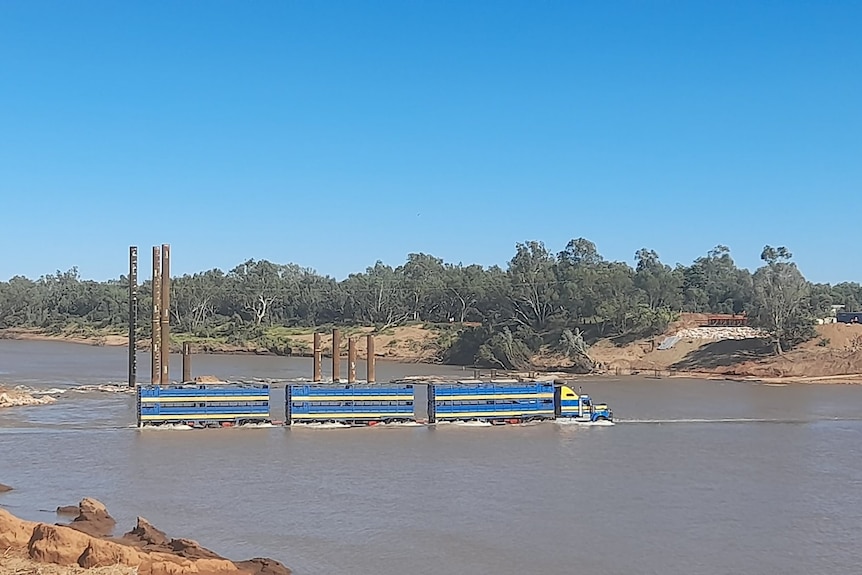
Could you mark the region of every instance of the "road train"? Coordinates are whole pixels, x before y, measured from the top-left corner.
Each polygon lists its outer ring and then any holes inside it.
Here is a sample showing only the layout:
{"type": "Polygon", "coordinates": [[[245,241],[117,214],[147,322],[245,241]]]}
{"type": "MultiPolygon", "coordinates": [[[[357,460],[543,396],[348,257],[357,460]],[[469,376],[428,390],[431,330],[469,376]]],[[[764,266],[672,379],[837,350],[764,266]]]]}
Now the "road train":
{"type": "Polygon", "coordinates": [[[137,388],[137,425],[141,427],[178,424],[194,427],[225,427],[252,424],[279,424],[287,426],[306,424],[338,423],[349,425],[374,425],[383,423],[410,422],[429,424],[474,421],[496,424],[513,424],[547,420],[563,420],[589,422],[613,420],[613,413],[607,404],[595,404],[589,395],[576,392],[569,386],[550,382],[490,382],[355,384],[287,384],[284,389],[284,421],[273,419],[273,386],[260,383],[195,383],[164,385],[142,385],[137,388]]]}

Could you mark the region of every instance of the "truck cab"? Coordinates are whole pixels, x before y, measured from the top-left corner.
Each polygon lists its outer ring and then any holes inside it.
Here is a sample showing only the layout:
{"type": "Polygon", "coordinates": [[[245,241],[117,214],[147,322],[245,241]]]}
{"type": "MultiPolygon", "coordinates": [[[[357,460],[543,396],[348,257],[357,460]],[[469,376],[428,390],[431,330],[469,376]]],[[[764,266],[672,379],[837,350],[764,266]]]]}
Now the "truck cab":
{"type": "Polygon", "coordinates": [[[568,386],[562,385],[557,390],[559,397],[556,403],[558,411],[557,417],[563,419],[571,419],[579,421],[613,421],[613,413],[607,404],[601,403],[594,403],[591,397],[587,394],[577,393],[568,386]]]}

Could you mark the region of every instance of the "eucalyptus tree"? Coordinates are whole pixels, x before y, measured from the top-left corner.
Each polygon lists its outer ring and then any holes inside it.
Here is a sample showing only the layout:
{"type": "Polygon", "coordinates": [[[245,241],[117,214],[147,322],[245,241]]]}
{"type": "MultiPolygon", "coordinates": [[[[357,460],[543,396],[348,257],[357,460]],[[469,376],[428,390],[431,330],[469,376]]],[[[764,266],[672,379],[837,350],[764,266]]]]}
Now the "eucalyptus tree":
{"type": "Polygon", "coordinates": [[[559,295],[557,289],[557,280],[554,269],[555,260],[547,250],[542,242],[532,241],[517,244],[515,255],[509,263],[508,274],[511,285],[511,300],[507,302],[510,306],[513,321],[539,332],[545,331],[552,315],[558,307],[559,295]]]}
{"type": "Polygon", "coordinates": [[[358,323],[368,323],[376,325],[382,329],[404,323],[412,316],[413,309],[403,282],[403,276],[389,265],[377,260],[374,266],[367,268],[364,273],[351,274],[340,284],[346,296],[346,313],[358,323]]]}
{"type": "MultiPolygon", "coordinates": [[[[227,288],[228,278],[221,270],[213,269],[205,272],[192,274],[185,274],[172,280],[171,314],[180,331],[195,333],[210,327],[218,321],[218,312],[222,310],[222,306],[227,288]]],[[[233,278],[232,282],[236,282],[238,278],[233,278]]]]}
{"type": "Polygon", "coordinates": [[[463,323],[469,320],[482,320],[480,302],[485,298],[488,288],[490,273],[481,266],[476,264],[465,266],[461,264],[446,264],[443,275],[443,283],[442,306],[447,321],[463,323]]]}
{"type": "Polygon", "coordinates": [[[43,297],[39,292],[39,288],[35,282],[23,276],[14,276],[7,282],[0,283],[0,328],[32,327],[40,319],[43,302],[43,297]]]}
{"type": "Polygon", "coordinates": [[[119,279],[102,282],[88,280],[81,283],[89,311],[84,317],[85,323],[91,324],[98,328],[104,328],[109,327],[113,329],[128,328],[128,281],[122,275],[119,279]]]}
{"type": "Polygon", "coordinates": [[[830,306],[835,305],[836,299],[833,289],[829,284],[817,283],[811,283],[808,296],[808,307],[810,311],[815,317],[824,318],[828,317],[832,310],[830,306]]]}
{"type": "Polygon", "coordinates": [[[226,282],[230,295],[228,302],[231,306],[232,315],[236,315],[250,322],[259,327],[269,319],[272,305],[280,295],[282,270],[282,266],[263,260],[257,261],[250,259],[228,272],[226,282]]]}
{"type": "Polygon", "coordinates": [[[655,311],[662,309],[667,310],[679,310],[682,306],[682,297],[681,290],[683,278],[680,273],[660,261],[659,256],[655,251],[644,248],[637,251],[635,256],[637,262],[634,283],[644,294],[646,304],[650,310],[655,311]]]}
{"type": "Polygon", "coordinates": [[[482,280],[480,293],[475,307],[481,321],[490,325],[500,325],[511,321],[512,316],[509,303],[513,297],[513,289],[510,275],[499,266],[494,265],[487,268],[482,280]]]}
{"type": "Polygon", "coordinates": [[[407,257],[407,262],[395,270],[405,295],[405,302],[409,307],[412,320],[439,321],[443,319],[443,302],[445,290],[446,269],[442,259],[422,253],[410,253],[407,257]]]}
{"type": "Polygon", "coordinates": [[[760,257],[766,263],[754,273],[753,281],[758,322],[772,337],[776,353],[781,354],[784,350],[784,344],[792,344],[801,338],[805,339],[811,336],[811,315],[807,304],[810,291],[810,286],[792,260],[792,254],[784,246],[775,248],[766,245],[760,257]]]}
{"type": "Polygon", "coordinates": [[[753,297],[753,286],[750,271],[737,268],[727,246],[718,245],[707,253],[705,257],[698,258],[687,268],[682,269],[682,281],[683,309],[692,312],[739,313],[747,310],[751,305],[753,297]]]}
{"type": "Polygon", "coordinates": [[[832,304],[844,306],[845,311],[862,311],[862,285],[855,282],[841,282],[831,287],[831,294],[832,304]]]}
{"type": "Polygon", "coordinates": [[[588,318],[596,319],[597,313],[599,286],[603,272],[606,268],[606,262],[598,252],[594,243],[583,238],[578,238],[569,241],[565,249],[558,254],[556,266],[556,276],[560,299],[559,304],[565,311],[569,325],[579,325],[585,323],[588,318]]]}
{"type": "Polygon", "coordinates": [[[643,301],[643,295],[636,287],[634,281],[635,273],[630,266],[623,262],[607,262],[601,266],[597,289],[597,303],[596,313],[602,320],[602,334],[610,336],[627,334],[631,328],[636,325],[639,316],[638,309],[643,301]]]}
{"type": "Polygon", "coordinates": [[[295,280],[292,308],[294,318],[296,323],[313,326],[323,323],[343,321],[344,299],[337,281],[333,278],[326,276],[322,276],[307,268],[295,280]]]}

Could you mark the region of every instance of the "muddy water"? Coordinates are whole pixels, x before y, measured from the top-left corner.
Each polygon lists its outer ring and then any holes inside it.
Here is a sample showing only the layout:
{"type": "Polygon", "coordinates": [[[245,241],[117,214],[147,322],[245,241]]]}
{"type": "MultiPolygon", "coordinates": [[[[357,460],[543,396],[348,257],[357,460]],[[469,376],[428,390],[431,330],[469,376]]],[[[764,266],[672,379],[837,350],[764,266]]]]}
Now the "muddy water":
{"type": "MultiPolygon", "coordinates": [[[[0,382],[66,390],[54,405],[0,411],[0,481],[18,488],[0,497],[0,505],[31,520],[56,521],[54,514],[38,511],[74,502],[87,494],[103,500],[124,528],[140,513],[173,535],[191,537],[230,557],[272,556],[293,567],[298,574],[509,573],[731,574],[854,573],[862,566],[858,535],[862,520],[862,386],[782,386],[669,379],[583,380],[583,390],[612,405],[619,420],[613,428],[550,424],[500,428],[450,426],[401,428],[162,431],[132,429],[134,400],[130,395],[73,391],[81,386],[125,380],[125,350],[71,345],[0,341],[0,382]]],[[[235,378],[308,376],[311,366],[306,360],[252,357],[196,357],[196,372],[235,378]]],[[[379,364],[377,374],[386,377],[457,370],[410,365],[379,364]]]]}

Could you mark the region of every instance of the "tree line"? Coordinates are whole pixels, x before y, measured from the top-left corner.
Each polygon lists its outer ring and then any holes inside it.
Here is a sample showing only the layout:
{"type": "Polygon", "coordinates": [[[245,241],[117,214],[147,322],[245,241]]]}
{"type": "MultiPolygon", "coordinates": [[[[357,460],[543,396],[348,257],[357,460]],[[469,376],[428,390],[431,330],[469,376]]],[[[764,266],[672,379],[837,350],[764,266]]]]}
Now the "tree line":
{"type": "MultiPolygon", "coordinates": [[[[173,330],[203,337],[221,337],[238,341],[262,337],[269,326],[372,325],[382,329],[415,321],[454,327],[440,359],[447,362],[511,368],[527,365],[530,357],[545,346],[579,359],[590,342],[603,337],[622,343],[662,332],[680,312],[743,313],[770,335],[778,353],[813,336],[814,319],[827,315],[831,305],[844,305],[847,310],[862,310],[862,285],[857,283],[813,284],[803,277],[786,248],[766,246],[761,254],[762,266],[752,272],[736,265],[727,247],[719,245],[687,266],[664,264],[655,251],[644,248],[635,253],[635,266],[603,258],[590,240],[573,238],[560,253],[553,253],[539,240],[519,243],[506,267],[454,264],[424,253],[409,254],[405,262],[396,267],[379,262],[340,281],[300,266],[249,259],[226,272],[216,269],[172,278],[170,313],[173,330]]],[[[37,328],[55,332],[72,328],[125,331],[128,324],[128,278],[101,282],[81,280],[76,268],[31,280],[20,275],[0,284],[0,328],[37,328]]],[[[147,279],[139,288],[139,337],[149,338],[152,286],[147,279]]]]}

